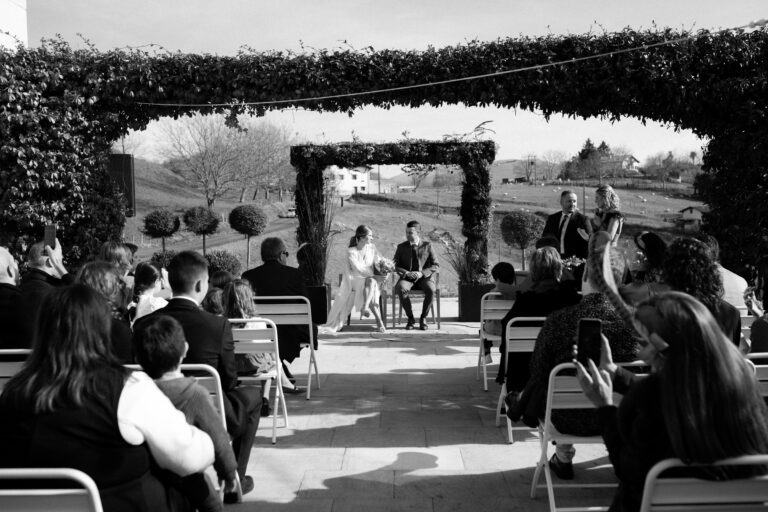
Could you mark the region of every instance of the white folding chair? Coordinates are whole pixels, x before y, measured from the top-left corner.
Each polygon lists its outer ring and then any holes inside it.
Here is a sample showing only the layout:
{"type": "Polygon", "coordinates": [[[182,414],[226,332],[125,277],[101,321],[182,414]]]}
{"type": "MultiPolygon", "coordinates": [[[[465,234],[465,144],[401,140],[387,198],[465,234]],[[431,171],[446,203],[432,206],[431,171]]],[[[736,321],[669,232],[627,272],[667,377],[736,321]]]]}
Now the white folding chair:
{"type": "Polygon", "coordinates": [[[21,369],[32,350],[29,349],[4,349],[0,351],[0,392],[7,381],[15,375],[21,369]]]}
{"type": "MultiPolygon", "coordinates": [[[[538,428],[540,439],[540,458],[536,467],[531,486],[531,498],[535,498],[536,491],[542,470],[545,475],[546,484],[551,512],[557,512],[554,492],[554,488],[597,488],[614,487],[616,484],[588,484],[584,483],[570,484],[554,484],[548,462],[549,458],[548,447],[552,442],[566,444],[604,444],[603,438],[599,436],[577,436],[558,433],[552,423],[552,412],[556,410],[595,409],[592,404],[583,393],[575,374],[575,365],[571,363],[563,363],[556,366],[551,372],[549,378],[545,416],[543,421],[538,428]],[[561,375],[569,371],[575,375],[561,375]]],[[[569,512],[580,510],[586,511],[607,510],[608,507],[591,507],[581,507],[567,508],[569,512]]],[[[620,395],[614,394],[614,403],[619,403],[620,395]]]]}
{"type": "MultiPolygon", "coordinates": [[[[504,361],[504,367],[508,369],[509,358],[508,353],[532,353],[534,348],[537,337],[546,318],[544,317],[517,317],[508,321],[506,328],[506,350],[503,355],[504,361]]],[[[508,438],[508,443],[512,444],[514,441],[513,430],[529,430],[529,427],[513,427],[511,420],[502,411],[504,404],[504,399],[508,392],[506,377],[501,387],[497,402],[496,415],[496,426],[500,426],[502,421],[506,422],[508,438]]]]}
{"type": "Polygon", "coordinates": [[[93,479],[84,472],[69,468],[9,468],[0,470],[0,486],[0,510],[7,512],[38,511],[77,512],[103,512],[99,491],[93,479]],[[56,480],[77,484],[71,488],[57,488],[51,484],[56,480]],[[39,484],[32,488],[28,487],[30,482],[39,481],[39,484]],[[14,486],[11,481],[24,481],[22,485],[14,486]]]}
{"type": "Polygon", "coordinates": [[[687,465],[678,459],[664,459],[653,466],[646,477],[641,505],[640,512],[659,512],[672,510],[677,512],[746,511],[768,511],[768,475],[764,475],[746,478],[723,480],[700,479],[688,476],[664,477],[662,473],[671,468],[689,467],[694,468],[710,468],[718,466],[749,466],[768,465],[768,455],[751,455],[721,460],[711,464],[697,464],[687,465]]]}
{"type": "MultiPolygon", "coordinates": [[[[761,395],[764,399],[768,398],[768,364],[757,364],[753,362],[755,371],[755,376],[758,383],[758,388],[761,395]]],[[[748,360],[761,362],[766,359],[768,359],[768,353],[756,353],[748,355],[748,360]]]]}
{"type": "Polygon", "coordinates": [[[254,298],[257,317],[270,319],[276,325],[298,325],[307,327],[309,335],[308,341],[301,343],[301,348],[310,347],[310,357],[307,378],[307,388],[306,399],[310,400],[312,384],[311,380],[312,372],[314,368],[316,387],[320,389],[319,374],[316,358],[315,344],[311,308],[309,300],[302,296],[259,296],[254,298]]]}
{"type": "Polygon", "coordinates": [[[485,360],[485,347],[484,340],[488,340],[492,342],[501,342],[500,335],[489,333],[486,329],[486,321],[500,321],[509,311],[512,307],[515,301],[514,299],[501,299],[502,294],[498,292],[488,292],[482,296],[481,301],[479,338],[479,349],[476,375],[476,379],[482,378],[484,392],[488,390],[487,364],[485,360]]]}
{"type": "Polygon", "coordinates": [[[275,360],[275,365],[270,371],[253,375],[239,376],[239,380],[245,383],[272,380],[274,385],[275,403],[272,426],[272,444],[276,444],[276,438],[277,418],[282,407],[285,428],[288,428],[289,424],[287,409],[282,384],[282,368],[279,351],[278,335],[275,323],[271,319],[257,317],[245,319],[229,319],[230,323],[234,324],[232,331],[235,344],[235,354],[272,354],[275,360]],[[259,327],[235,327],[243,324],[259,324],[259,327]]]}

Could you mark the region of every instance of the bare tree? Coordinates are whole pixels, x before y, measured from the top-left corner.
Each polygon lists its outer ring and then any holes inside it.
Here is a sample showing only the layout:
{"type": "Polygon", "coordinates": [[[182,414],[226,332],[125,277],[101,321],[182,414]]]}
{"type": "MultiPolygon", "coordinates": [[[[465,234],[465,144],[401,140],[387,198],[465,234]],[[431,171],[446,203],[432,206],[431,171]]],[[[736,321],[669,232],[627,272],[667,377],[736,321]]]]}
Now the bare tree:
{"type": "Polygon", "coordinates": [[[166,166],[183,176],[194,187],[200,190],[204,194],[208,208],[212,207],[217,199],[235,190],[241,182],[242,167],[237,164],[240,147],[244,132],[226,127],[223,116],[204,116],[199,115],[165,124],[162,129],[166,143],[165,154],[167,158],[166,166]]]}
{"type": "Polygon", "coordinates": [[[543,173],[544,179],[550,181],[556,178],[560,171],[564,162],[567,160],[567,155],[564,151],[556,150],[549,150],[542,154],[542,164],[540,168],[543,173]]]}
{"type": "Polygon", "coordinates": [[[295,180],[295,174],[289,160],[290,145],[294,142],[288,129],[263,121],[262,122],[246,124],[246,132],[242,140],[239,162],[241,169],[242,188],[239,202],[243,202],[247,189],[253,188],[253,200],[257,197],[259,190],[263,190],[267,200],[270,189],[278,188],[282,197],[282,192],[289,187],[295,180]]]}
{"type": "Polygon", "coordinates": [[[127,154],[136,154],[144,144],[144,139],[141,133],[136,131],[131,131],[112,143],[112,151],[116,153],[127,154]]]}

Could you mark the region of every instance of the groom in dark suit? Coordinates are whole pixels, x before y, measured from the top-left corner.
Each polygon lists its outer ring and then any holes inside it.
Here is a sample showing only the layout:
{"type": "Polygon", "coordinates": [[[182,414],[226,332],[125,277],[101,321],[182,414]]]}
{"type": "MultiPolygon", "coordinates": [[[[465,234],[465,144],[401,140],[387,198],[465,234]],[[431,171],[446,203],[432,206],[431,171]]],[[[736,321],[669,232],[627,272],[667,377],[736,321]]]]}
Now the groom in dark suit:
{"type": "Polygon", "coordinates": [[[174,318],[181,324],[189,348],[183,363],[207,364],[216,369],[220,376],[223,390],[227,430],[232,438],[232,445],[238,464],[238,472],[244,494],[254,488],[253,478],[245,475],[259,422],[262,402],[260,389],[253,386],[239,386],[234,359],[234,343],[231,327],[227,319],[208,313],[198,306],[208,291],[208,266],[205,258],[194,251],[183,251],[174,257],[168,267],[168,280],[174,295],[165,307],[137,320],[133,331],[138,331],[146,318],[163,315],[174,318]]]}
{"type": "Polygon", "coordinates": [[[541,238],[551,236],[558,240],[558,248],[562,258],[568,258],[574,256],[579,258],[586,259],[588,251],[588,243],[578,230],[582,230],[585,235],[588,231],[588,218],[577,210],[577,196],[573,191],[565,190],[560,197],[561,211],[548,216],[541,238]]]}
{"type": "Polygon", "coordinates": [[[406,312],[408,319],[405,329],[412,330],[415,326],[415,320],[413,315],[409,292],[413,288],[423,291],[425,295],[419,325],[420,330],[427,330],[426,318],[431,306],[436,288],[432,276],[438,271],[439,265],[430,243],[420,239],[420,224],[416,221],[410,221],[407,225],[406,233],[407,241],[398,245],[394,257],[395,271],[400,278],[396,284],[395,289],[406,312]]]}

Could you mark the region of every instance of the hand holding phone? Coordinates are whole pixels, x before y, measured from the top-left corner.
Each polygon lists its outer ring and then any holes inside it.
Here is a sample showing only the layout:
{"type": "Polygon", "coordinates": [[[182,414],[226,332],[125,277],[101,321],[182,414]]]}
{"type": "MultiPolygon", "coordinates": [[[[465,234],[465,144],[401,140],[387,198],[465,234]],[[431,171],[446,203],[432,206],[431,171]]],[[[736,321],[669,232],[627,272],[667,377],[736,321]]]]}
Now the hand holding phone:
{"type": "Polygon", "coordinates": [[[44,240],[44,245],[48,246],[52,249],[56,249],[56,226],[53,224],[46,224],[44,230],[44,235],[43,242],[44,240]]]}
{"type": "Polygon", "coordinates": [[[577,360],[586,367],[588,367],[588,359],[594,360],[595,364],[600,364],[600,352],[602,340],[602,320],[593,318],[583,318],[579,320],[577,331],[577,350],[578,348],[577,360]]]}

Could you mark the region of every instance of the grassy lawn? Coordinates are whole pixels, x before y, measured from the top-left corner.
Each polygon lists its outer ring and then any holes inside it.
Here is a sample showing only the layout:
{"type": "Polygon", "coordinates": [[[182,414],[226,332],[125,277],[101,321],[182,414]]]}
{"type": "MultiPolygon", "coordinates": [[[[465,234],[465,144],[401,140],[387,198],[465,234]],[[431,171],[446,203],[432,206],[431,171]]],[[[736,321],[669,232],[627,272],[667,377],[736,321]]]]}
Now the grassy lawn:
{"type": "MultiPolygon", "coordinates": [[[[456,209],[460,202],[461,187],[440,188],[423,188],[414,193],[394,194],[393,198],[411,203],[407,208],[393,208],[383,203],[346,201],[336,211],[335,226],[339,232],[333,239],[333,247],[325,279],[336,288],[342,271],[349,239],[358,225],[367,224],[373,229],[377,248],[383,256],[392,258],[397,244],[404,240],[405,224],[411,220],[420,221],[424,238],[437,240],[435,235],[448,232],[457,240],[462,241],[460,220],[456,209]],[[438,193],[442,214],[437,216],[438,193]]],[[[157,164],[136,160],[137,216],[127,221],[123,237],[140,245],[138,258],[143,261],[160,249],[160,241],[143,237],[140,231],[145,213],[162,206],[181,213],[187,208],[205,204],[202,195],[189,187],[177,176],[157,164]]],[[[669,239],[681,233],[669,221],[684,207],[702,204],[683,195],[673,196],[666,191],[617,189],[622,201],[622,210],[627,217],[619,247],[631,261],[634,257],[633,235],[640,230],[652,230],[669,239]]],[[[505,212],[523,209],[545,215],[559,210],[559,197],[565,185],[532,186],[527,184],[493,185],[492,194],[496,223],[489,239],[489,260],[491,267],[500,260],[512,262],[516,269],[521,268],[522,256],[520,249],[510,247],[500,241],[498,223],[505,212]]],[[[274,194],[269,203],[262,198],[248,203],[263,207],[270,220],[263,236],[251,238],[251,267],[260,263],[259,248],[261,241],[268,236],[279,236],[285,240],[291,253],[290,264],[295,265],[297,219],[281,219],[277,216],[293,204],[288,196],[281,203],[274,194]]],[[[246,239],[229,228],[226,217],[231,209],[240,204],[237,197],[229,196],[216,201],[215,210],[223,216],[219,234],[207,238],[208,249],[227,249],[239,257],[245,271],[246,239]]],[[[440,283],[445,296],[457,294],[457,277],[445,258],[446,246],[435,240],[433,244],[441,262],[440,283]]],[[[175,250],[202,249],[202,239],[184,230],[184,226],[167,244],[167,248],[175,250]]],[[[570,188],[578,194],[581,210],[590,215],[594,208],[594,187],[586,188],[586,207],[582,203],[582,188],[573,184],[570,188]]]]}

